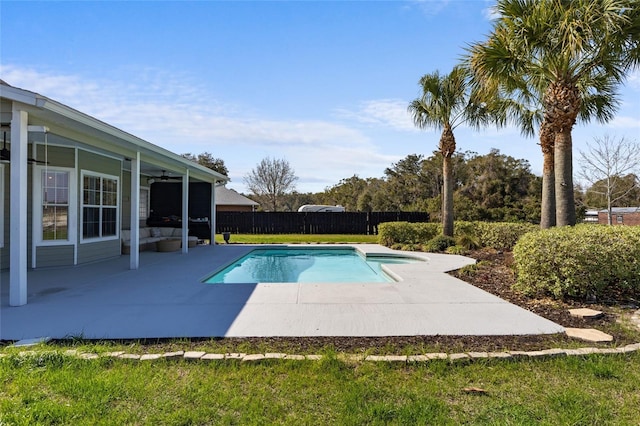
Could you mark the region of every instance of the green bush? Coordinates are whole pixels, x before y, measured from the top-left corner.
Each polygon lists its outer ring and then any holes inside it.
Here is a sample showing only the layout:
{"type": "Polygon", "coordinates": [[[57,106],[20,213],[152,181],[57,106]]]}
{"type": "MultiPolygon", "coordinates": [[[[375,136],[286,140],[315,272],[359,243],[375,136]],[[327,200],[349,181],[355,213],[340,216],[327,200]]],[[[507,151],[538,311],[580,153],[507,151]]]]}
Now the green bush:
{"type": "MultiPolygon", "coordinates": [[[[536,225],[525,223],[512,223],[500,222],[496,223],[480,222],[456,221],[454,225],[454,236],[456,240],[456,244],[469,250],[481,247],[489,247],[499,250],[511,250],[521,235],[539,229],[536,225]]],[[[388,222],[379,225],[379,244],[392,247],[396,244],[426,244],[437,235],[442,234],[442,225],[435,223],[388,222]]]]}
{"type": "Polygon", "coordinates": [[[528,295],[550,295],[557,298],[578,298],[617,299],[621,297],[631,297],[636,298],[640,296],[640,227],[581,225],[574,227],[564,227],[538,231],[524,235],[518,242],[513,251],[517,280],[514,288],[528,295]]]}
{"type": "Polygon", "coordinates": [[[521,236],[529,232],[537,231],[540,228],[536,225],[528,223],[496,222],[474,222],[479,242],[482,247],[490,247],[499,250],[512,250],[521,236]]]}
{"type": "Polygon", "coordinates": [[[378,227],[378,234],[379,244],[390,247],[396,244],[423,244],[430,240],[441,232],[441,227],[435,223],[420,223],[398,222],[381,223],[378,227]]]}
{"type": "Polygon", "coordinates": [[[464,255],[468,253],[469,249],[459,245],[455,245],[447,248],[445,251],[448,254],[464,255]]]}
{"type": "Polygon", "coordinates": [[[455,245],[455,240],[454,238],[442,235],[438,235],[430,240],[424,245],[423,249],[428,252],[443,252],[448,248],[455,245]]]}

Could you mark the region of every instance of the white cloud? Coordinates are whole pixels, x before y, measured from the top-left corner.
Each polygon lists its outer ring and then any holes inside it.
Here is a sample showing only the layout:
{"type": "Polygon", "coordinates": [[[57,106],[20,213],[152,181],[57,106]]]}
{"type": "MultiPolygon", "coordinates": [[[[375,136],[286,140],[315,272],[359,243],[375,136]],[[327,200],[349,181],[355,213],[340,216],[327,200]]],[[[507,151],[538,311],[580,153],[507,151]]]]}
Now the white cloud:
{"type": "Polygon", "coordinates": [[[636,116],[637,117],[623,116],[617,116],[611,121],[606,126],[616,128],[623,129],[640,129],[640,117],[636,116]]]}
{"type": "MultiPolygon", "coordinates": [[[[92,116],[176,153],[198,153],[207,151],[224,160],[231,173],[235,189],[244,190],[239,184],[247,173],[265,156],[285,158],[290,162],[300,177],[300,191],[320,191],[355,173],[366,177],[379,175],[397,157],[381,155],[368,136],[347,124],[318,120],[301,120],[265,118],[265,114],[228,102],[217,101],[206,89],[186,76],[177,76],[158,70],[128,71],[128,75],[137,75],[135,80],[125,77],[115,80],[91,80],[78,75],[63,75],[8,65],[0,69],[3,80],[14,86],[39,93],[92,116]]],[[[362,114],[371,116],[375,122],[402,127],[403,116],[406,106],[398,101],[373,101],[363,105],[362,114]]]]}
{"type": "Polygon", "coordinates": [[[383,99],[379,100],[371,100],[362,102],[355,110],[342,108],[335,111],[336,116],[346,119],[354,120],[361,123],[383,127],[388,127],[396,130],[407,131],[416,131],[416,128],[407,109],[408,105],[408,101],[396,99],[383,99]]]}
{"type": "Polygon", "coordinates": [[[497,9],[495,5],[493,5],[482,9],[482,14],[485,20],[492,21],[499,19],[501,15],[500,14],[497,9]]]}
{"type": "Polygon", "coordinates": [[[442,10],[446,8],[450,2],[450,0],[413,0],[409,3],[412,7],[416,7],[422,11],[425,15],[429,16],[433,16],[439,14],[442,10]]]}
{"type": "Polygon", "coordinates": [[[627,77],[627,81],[626,82],[628,87],[633,89],[636,90],[640,90],[640,70],[634,70],[634,71],[630,73],[627,77]]]}

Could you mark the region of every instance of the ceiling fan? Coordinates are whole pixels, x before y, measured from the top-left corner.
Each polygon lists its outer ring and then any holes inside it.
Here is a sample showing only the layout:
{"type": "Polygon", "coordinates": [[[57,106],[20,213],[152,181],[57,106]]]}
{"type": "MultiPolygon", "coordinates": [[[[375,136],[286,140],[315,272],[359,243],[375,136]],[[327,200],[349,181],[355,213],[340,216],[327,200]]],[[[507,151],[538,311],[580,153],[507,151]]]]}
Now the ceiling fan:
{"type": "Polygon", "coordinates": [[[160,176],[149,176],[148,180],[152,179],[155,180],[163,181],[174,180],[182,180],[182,176],[173,176],[167,175],[166,170],[162,170],[162,172],[160,176]]]}
{"type": "MultiPolygon", "coordinates": [[[[3,130],[3,146],[1,150],[0,151],[0,160],[5,161],[10,161],[11,156],[10,152],[7,148],[7,132],[3,130]]],[[[30,163],[41,164],[48,164],[48,162],[46,161],[38,160],[34,158],[29,158],[26,160],[30,163]]],[[[3,126],[5,126],[4,123],[3,126]]]]}

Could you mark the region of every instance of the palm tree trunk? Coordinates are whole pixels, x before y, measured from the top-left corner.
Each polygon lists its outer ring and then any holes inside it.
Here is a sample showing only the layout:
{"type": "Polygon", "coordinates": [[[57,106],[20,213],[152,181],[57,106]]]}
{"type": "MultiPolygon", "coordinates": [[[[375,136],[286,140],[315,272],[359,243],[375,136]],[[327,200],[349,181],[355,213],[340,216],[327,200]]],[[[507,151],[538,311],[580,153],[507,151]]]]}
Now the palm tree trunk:
{"type": "Polygon", "coordinates": [[[443,235],[453,237],[454,231],[454,219],[453,194],[454,188],[452,162],[451,158],[455,151],[456,146],[454,134],[449,124],[445,124],[440,140],[439,148],[443,158],[443,183],[442,206],[442,217],[443,235]]]}
{"type": "Polygon", "coordinates": [[[442,209],[442,217],[443,235],[453,237],[454,229],[453,194],[453,182],[452,163],[451,156],[443,156],[443,186],[442,209]]]}
{"type": "Polygon", "coordinates": [[[542,229],[547,229],[556,225],[555,183],[554,166],[554,135],[549,126],[543,123],[540,129],[540,143],[543,155],[542,193],[541,208],[541,220],[540,225],[542,229]]]}
{"type": "Polygon", "coordinates": [[[559,226],[575,226],[576,220],[572,168],[572,145],[571,128],[569,127],[557,132],[555,137],[554,156],[556,207],[556,224],[559,226]]]}
{"type": "Polygon", "coordinates": [[[555,182],[554,166],[553,168],[554,157],[553,153],[543,154],[542,196],[541,205],[541,220],[540,225],[541,229],[548,229],[556,225],[555,182]],[[548,163],[552,163],[549,168],[548,163]]]}

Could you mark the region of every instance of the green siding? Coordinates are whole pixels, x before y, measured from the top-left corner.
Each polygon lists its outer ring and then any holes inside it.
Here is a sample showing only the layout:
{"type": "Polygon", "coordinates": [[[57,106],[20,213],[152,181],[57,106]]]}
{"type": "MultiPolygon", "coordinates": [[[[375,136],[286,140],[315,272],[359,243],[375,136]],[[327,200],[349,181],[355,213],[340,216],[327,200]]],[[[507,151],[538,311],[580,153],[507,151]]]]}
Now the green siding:
{"type": "Polygon", "coordinates": [[[123,171],[121,181],[121,202],[120,206],[121,218],[121,222],[120,229],[131,229],[131,210],[130,212],[131,204],[130,200],[131,186],[131,175],[130,171],[123,171]]]}
{"type": "Polygon", "coordinates": [[[2,206],[3,204],[3,211],[2,211],[4,222],[3,235],[4,237],[3,242],[3,246],[0,250],[0,269],[4,269],[9,267],[9,214],[10,210],[9,191],[9,168],[8,164],[4,165],[0,168],[0,172],[3,172],[3,177],[2,181],[4,188],[3,194],[4,196],[2,206]]]}
{"type": "Polygon", "coordinates": [[[63,246],[41,246],[36,248],[36,258],[37,263],[36,267],[71,266],[74,262],[74,247],[71,245],[67,245],[63,246]]]}
{"type": "MultiPolygon", "coordinates": [[[[78,150],[78,163],[79,171],[84,170],[121,177],[121,161],[113,158],[104,156],[91,152],[82,150],[78,150]]],[[[83,187],[80,182],[79,188],[83,187]]]]}
{"type": "Polygon", "coordinates": [[[91,243],[83,243],[78,246],[78,264],[88,263],[121,255],[121,241],[119,237],[118,239],[91,243]]]}
{"type": "Polygon", "coordinates": [[[47,160],[49,166],[55,166],[73,168],[75,167],[75,149],[66,147],[54,146],[47,146],[46,153],[45,152],[45,145],[37,145],[37,151],[36,158],[41,161],[47,160]]]}

